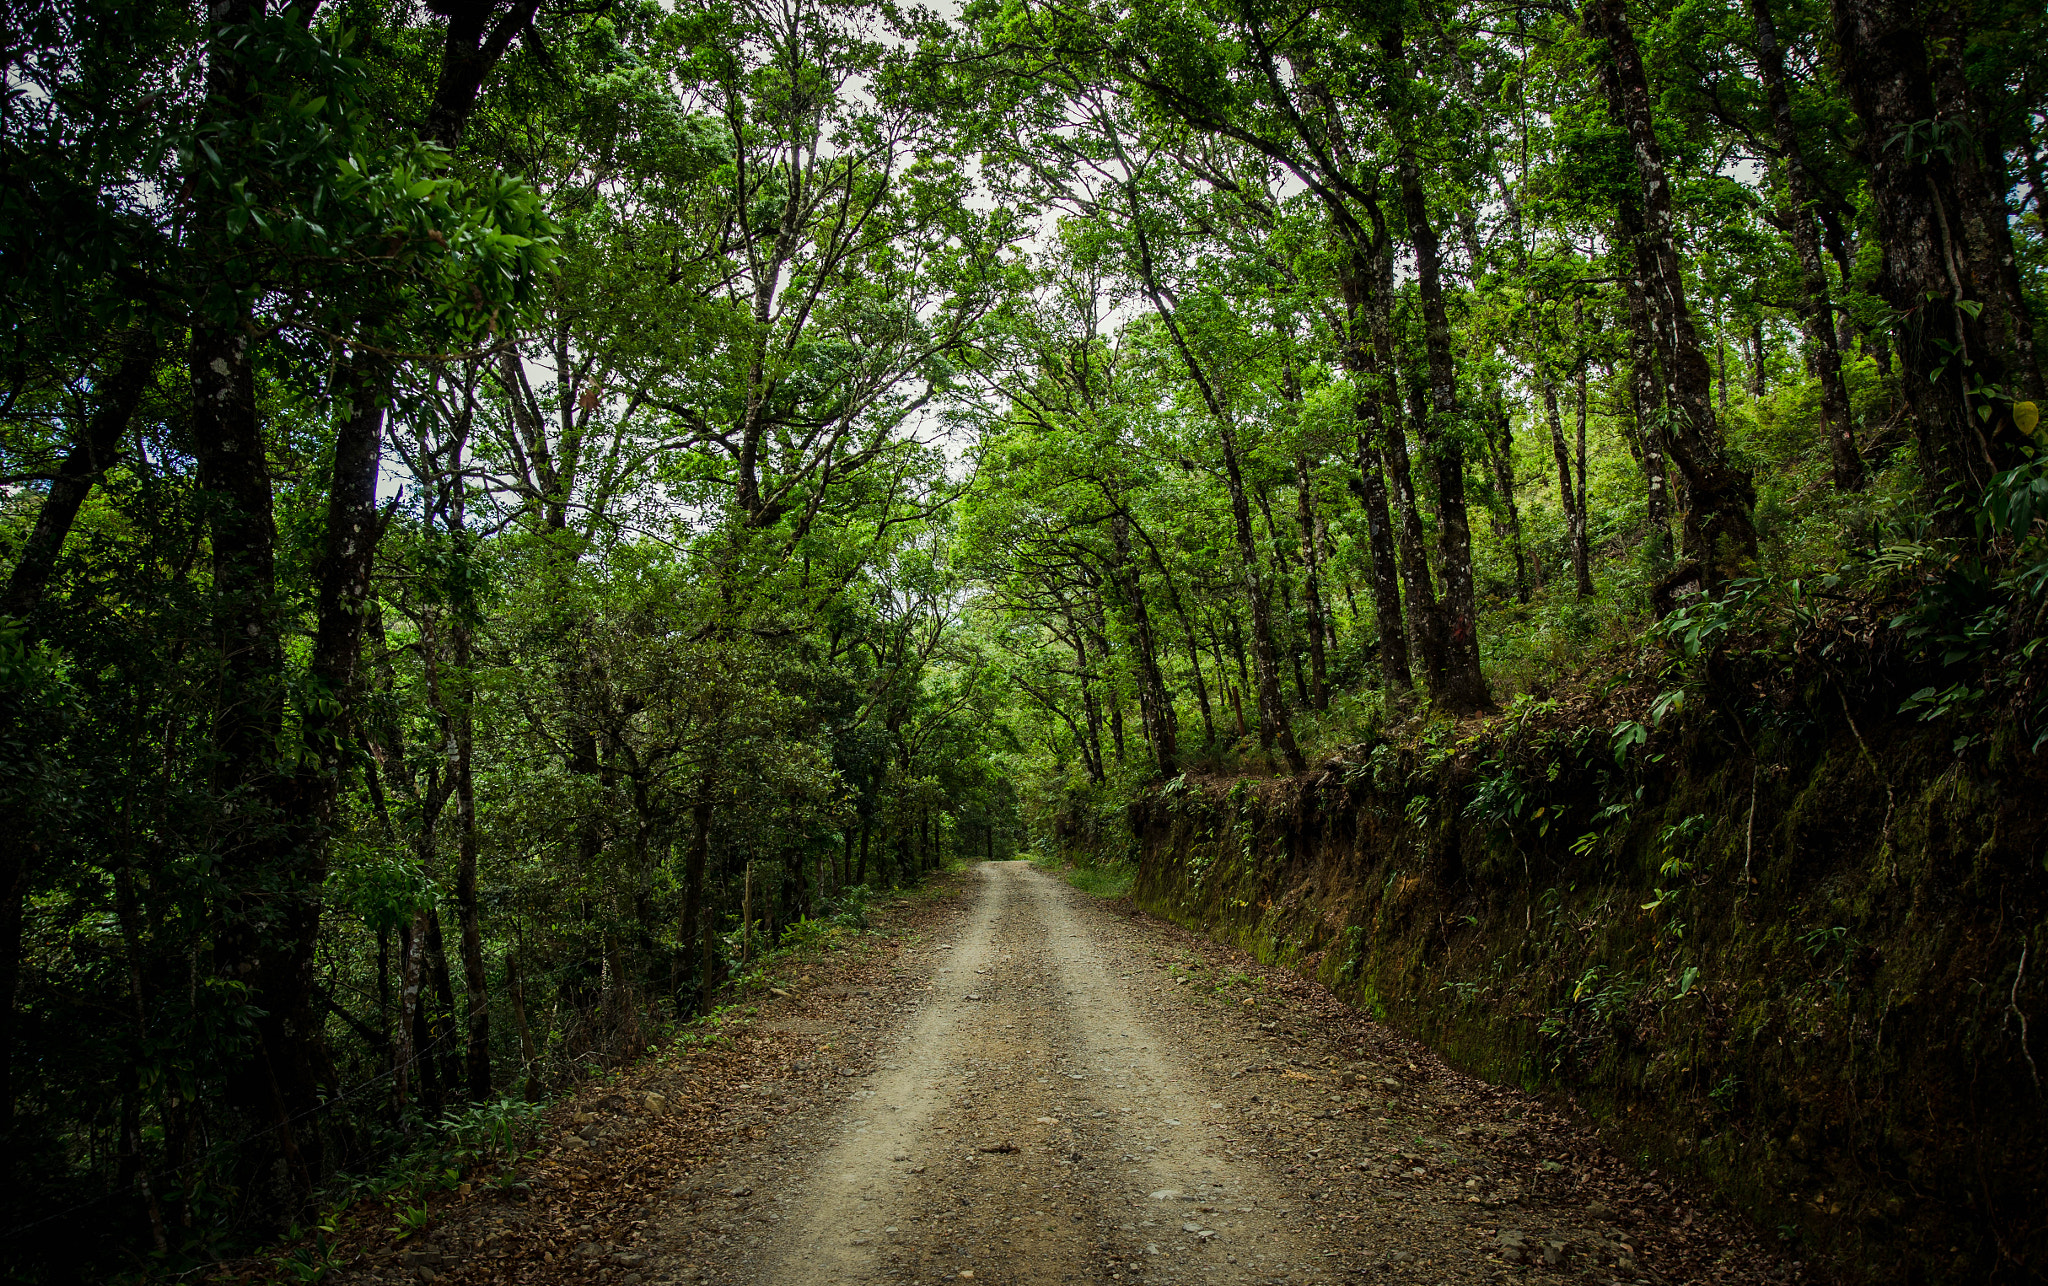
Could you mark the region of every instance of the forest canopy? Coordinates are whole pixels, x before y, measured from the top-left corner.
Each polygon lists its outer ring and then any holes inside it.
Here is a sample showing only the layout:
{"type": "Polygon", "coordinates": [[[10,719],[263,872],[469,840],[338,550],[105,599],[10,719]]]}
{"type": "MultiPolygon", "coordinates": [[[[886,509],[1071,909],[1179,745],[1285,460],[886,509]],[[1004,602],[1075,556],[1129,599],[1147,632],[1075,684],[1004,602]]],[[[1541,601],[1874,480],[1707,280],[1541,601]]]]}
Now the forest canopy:
{"type": "Polygon", "coordinates": [[[0,774],[0,1256],[24,1279],[185,1268],[245,1250],[468,1106],[537,1098],[676,1037],[779,940],[858,922],[865,899],[945,863],[1106,836],[1129,802],[1181,776],[1294,777],[1387,727],[1450,726],[1596,689],[1631,665],[1648,631],[1693,645],[1848,600],[1898,603],[1897,633],[1935,675],[1906,712],[1930,720],[1997,719],[2043,742],[2041,374],[2048,22],[2036,4],[1775,0],[1483,4],[974,0],[954,12],[836,0],[442,0],[432,5],[61,0],[11,9],[0,98],[0,774]],[[89,1228],[99,1260],[43,1258],[58,1232],[89,1228]]]}

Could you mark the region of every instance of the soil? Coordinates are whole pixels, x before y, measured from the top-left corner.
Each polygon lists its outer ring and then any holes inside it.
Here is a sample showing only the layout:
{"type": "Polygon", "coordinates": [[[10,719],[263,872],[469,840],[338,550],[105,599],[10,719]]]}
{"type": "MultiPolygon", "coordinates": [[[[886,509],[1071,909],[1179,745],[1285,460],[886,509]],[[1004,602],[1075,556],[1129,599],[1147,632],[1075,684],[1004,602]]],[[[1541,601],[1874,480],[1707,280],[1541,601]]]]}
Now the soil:
{"type": "Polygon", "coordinates": [[[527,1282],[657,1286],[939,1281],[1268,1283],[1411,1282],[1793,1282],[1803,1275],[1752,1231],[1608,1155],[1590,1126],[1563,1106],[1468,1079],[1307,981],[1118,904],[1098,901],[1024,862],[987,862],[959,875],[956,893],[889,911],[864,949],[792,968],[732,1047],[649,1067],[556,1112],[547,1149],[513,1190],[453,1197],[418,1243],[353,1245],[340,1282],[527,1282]]]}

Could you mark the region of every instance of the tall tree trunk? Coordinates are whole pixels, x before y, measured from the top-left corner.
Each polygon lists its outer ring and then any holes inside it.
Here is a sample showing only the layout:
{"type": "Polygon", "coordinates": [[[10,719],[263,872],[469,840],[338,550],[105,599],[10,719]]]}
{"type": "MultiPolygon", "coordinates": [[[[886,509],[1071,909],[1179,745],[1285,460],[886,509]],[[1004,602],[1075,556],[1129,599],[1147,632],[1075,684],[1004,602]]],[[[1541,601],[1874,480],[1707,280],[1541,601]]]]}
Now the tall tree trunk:
{"type": "Polygon", "coordinates": [[[1329,707],[1328,668],[1325,650],[1325,610],[1322,598],[1320,552],[1318,545],[1313,475],[1306,457],[1297,455],[1294,463],[1297,494],[1297,523],[1301,533],[1304,567],[1304,597],[1311,669],[1311,705],[1320,712],[1329,707]]]}
{"type": "MultiPolygon", "coordinates": [[[[711,804],[707,799],[701,798],[692,805],[692,831],[685,861],[684,884],[684,900],[680,925],[679,953],[687,968],[695,970],[698,962],[697,944],[704,933],[704,894],[710,835],[711,804]]],[[[700,998],[699,977],[692,977],[687,992],[679,988],[676,999],[679,1015],[685,1010],[686,1001],[691,1012],[698,1012],[700,998]]]]}
{"type": "Polygon", "coordinates": [[[1870,199],[1885,252],[1878,289],[1896,316],[1901,388],[1913,414],[1930,498],[1937,508],[1940,529],[1953,537],[1969,534],[1975,500],[1995,472],[2020,458],[2009,406],[1979,391],[2007,383],[2005,356],[1995,349],[1977,297],[1967,290],[1962,275],[1970,256],[1964,243],[1953,150],[1972,146],[1969,139],[1932,133],[1957,123],[1940,121],[1921,7],[1906,0],[1830,0],[1841,78],[1863,127],[1862,153],[1870,166],[1870,199]]]}
{"type": "Polygon", "coordinates": [[[1357,478],[1350,483],[1366,516],[1368,560],[1378,635],[1377,657],[1383,689],[1399,698],[1413,691],[1413,679],[1400,595],[1400,574],[1380,445],[1388,435],[1381,392],[1383,377],[1372,341],[1371,294],[1378,284],[1367,263],[1356,250],[1347,259],[1340,280],[1345,306],[1343,358],[1352,386],[1357,478]]]}
{"type": "MultiPolygon", "coordinates": [[[[1760,314],[1751,317],[1751,327],[1749,339],[1752,349],[1751,375],[1748,390],[1752,401],[1760,401],[1766,393],[1768,355],[1764,325],[1760,314]]],[[[1830,324],[1827,332],[1831,339],[1835,331],[1830,324]]],[[[1822,289],[1826,289],[1824,274],[1821,281],[1822,289]]]]}
{"type": "MultiPolygon", "coordinates": [[[[1790,207],[1784,212],[1802,279],[1799,311],[1815,375],[1818,379],[1836,489],[1846,491],[1861,488],[1865,479],[1864,466],[1856,446],[1849,400],[1843,379],[1831,298],[1814,213],[1812,183],[1795,125],[1770,0],[1749,0],[1755,33],[1759,66],[1770,110],[1777,162],[1790,207]]],[[[1763,358],[1761,321],[1757,323],[1756,397],[1763,396],[1763,358]]]]}
{"type": "Polygon", "coordinates": [[[1600,71],[1611,114],[1629,136],[1637,175],[1643,231],[1636,245],[1668,392],[1664,441],[1688,485],[1684,553],[1697,567],[1703,589],[1716,590],[1756,554],[1757,540],[1750,512],[1755,497],[1750,478],[1727,461],[1712,403],[1710,370],[1701,351],[1686,299],[1669,178],[1655,132],[1648,81],[1622,0],[1591,0],[1583,15],[1588,34],[1604,42],[1600,71]]]}
{"type": "MultiPolygon", "coordinates": [[[[1587,595],[1593,593],[1588,566],[1590,555],[1590,515],[1587,473],[1587,428],[1588,406],[1586,361],[1582,354],[1577,363],[1575,374],[1575,419],[1576,508],[1580,525],[1580,543],[1583,561],[1579,570],[1580,583],[1587,595]]],[[[1575,322],[1583,326],[1583,317],[1579,308],[1575,306],[1575,322]]]]}
{"type": "Polygon", "coordinates": [[[1965,53],[1980,36],[1970,25],[1978,11],[1961,3],[1938,6],[1932,69],[1938,121],[1964,139],[1949,146],[1958,227],[1965,250],[1960,268],[1967,297],[1978,302],[1986,339],[2002,360],[2009,383],[2008,400],[2041,400],[2043,390],[2032,317],[2015,254],[2007,198],[2012,186],[1999,114],[1986,110],[1965,71],[1965,53]]]}
{"type": "Polygon", "coordinates": [[[540,1101],[539,1062],[538,1050],[531,1029],[525,995],[523,974],[519,967],[516,949],[506,954],[506,987],[521,1053],[523,1098],[529,1103],[540,1101]]]}
{"type": "Polygon", "coordinates": [[[1457,713],[1489,709],[1492,703],[1480,665],[1476,619],[1476,596],[1464,486],[1464,453],[1457,432],[1460,413],[1448,322],[1442,294],[1438,241],[1428,217],[1418,165],[1411,150],[1404,144],[1398,170],[1411,247],[1415,251],[1428,363],[1430,403],[1428,420],[1418,428],[1437,481],[1438,549],[1443,586],[1444,646],[1443,687],[1436,697],[1457,713]]]}
{"type": "Polygon", "coordinates": [[[1132,625],[1141,714],[1159,773],[1170,778],[1177,773],[1177,731],[1172,704],[1159,664],[1158,649],[1130,538],[1130,519],[1120,508],[1112,514],[1110,524],[1116,561],[1112,577],[1132,625]]]}
{"type": "Polygon", "coordinates": [[[228,1081],[229,1100],[266,1120],[296,1192],[309,1193],[318,1178],[318,1160],[305,1155],[291,1122],[319,1105],[304,1041],[317,1034],[308,1022],[298,949],[319,890],[294,878],[293,808],[274,757],[283,722],[283,650],[275,578],[276,532],[265,441],[257,416],[251,338],[240,325],[195,324],[191,348],[192,434],[201,487],[210,502],[215,634],[221,655],[213,733],[215,753],[213,789],[221,811],[222,852],[213,924],[214,967],[224,982],[247,987],[257,1041],[228,1081]]]}
{"type": "Polygon", "coordinates": [[[1268,533],[1268,548],[1272,553],[1275,573],[1273,583],[1279,594],[1281,610],[1280,619],[1285,629],[1284,647],[1295,682],[1296,696],[1300,705],[1307,706],[1311,701],[1307,678],[1301,664],[1302,648],[1296,643],[1295,612],[1291,589],[1293,575],[1274,521],[1268,493],[1264,487],[1253,488],[1252,495],[1257,503],[1268,533]]]}
{"type": "Polygon", "coordinates": [[[1625,197],[1621,203],[1620,238],[1628,244],[1628,267],[1622,272],[1630,326],[1628,339],[1630,399],[1641,447],[1640,460],[1646,483],[1646,515],[1653,531],[1668,535],[1673,501],[1664,432],[1666,416],[1662,382],[1657,373],[1657,342],[1646,291],[1641,283],[1638,258],[1631,249],[1640,232],[1641,220],[1633,200],[1625,197]]]}
{"type": "Polygon", "coordinates": [[[719,909],[704,894],[716,873],[719,893],[729,897],[729,869],[714,873],[710,868],[709,837],[710,808],[708,802],[697,805],[699,822],[697,844],[701,852],[700,864],[703,873],[700,878],[699,914],[697,921],[697,973],[695,995],[695,1013],[709,1013],[713,1007],[721,962],[719,935],[717,931],[719,909]]]}
{"type": "Polygon", "coordinates": [[[410,921],[401,928],[399,1007],[393,1044],[393,1100],[401,1114],[417,1097],[420,1075],[420,995],[424,970],[425,934],[423,913],[415,912],[410,921]]]}
{"type": "Polygon", "coordinates": [[[1376,268],[1376,285],[1370,322],[1376,359],[1383,378],[1381,406],[1385,414],[1384,457],[1397,518],[1396,539],[1406,604],[1407,641],[1412,662],[1420,666],[1425,689],[1434,697],[1443,690],[1446,680],[1447,626],[1436,594],[1427,554],[1427,540],[1413,483],[1394,348],[1391,308],[1394,288],[1392,240],[1378,224],[1378,210],[1374,210],[1379,250],[1376,268]]]}
{"type": "Polygon", "coordinates": [[[1728,359],[1726,333],[1725,326],[1717,325],[1714,331],[1717,343],[1718,385],[1719,411],[1724,418],[1729,409],[1728,359]]]}
{"type": "Polygon", "coordinates": [[[1499,514],[1494,523],[1496,536],[1505,539],[1509,544],[1515,567],[1516,598],[1523,603],[1529,602],[1531,576],[1517,497],[1517,478],[1514,466],[1511,417],[1497,388],[1486,397],[1483,430],[1485,448],[1499,503],[1499,514]]]}
{"type": "Polygon", "coordinates": [[[1063,603],[1062,607],[1068,626],[1071,645],[1076,655],[1076,674],[1081,693],[1085,719],[1086,739],[1080,747],[1092,781],[1099,784],[1107,778],[1102,743],[1102,714],[1089,677],[1088,652],[1082,632],[1069,608],[1063,603]]]}
{"type": "Polygon", "coordinates": [[[430,906],[426,912],[427,940],[426,962],[434,989],[434,1004],[431,1009],[429,1028],[437,1063],[438,1081],[445,1100],[451,1100],[461,1093],[463,1082],[460,1054],[456,1042],[456,1008],[441,919],[438,906],[430,906]]]}
{"type": "Polygon", "coordinates": [[[117,1189],[134,1188],[145,1208],[155,1248],[160,1255],[169,1250],[161,1209],[151,1181],[140,1132],[141,1070],[150,1060],[149,1010],[151,996],[144,965],[142,920],[134,885],[132,857],[114,871],[117,920],[120,926],[128,984],[131,1048],[122,1070],[122,1160],[117,1189]]]}
{"type": "Polygon", "coordinates": [[[1169,601],[1179,623],[1189,658],[1196,695],[1203,720],[1206,744],[1213,746],[1215,742],[1215,731],[1209,691],[1200,663],[1196,633],[1174,579],[1156,545],[1142,527],[1137,527],[1147,546],[1148,557],[1166,585],[1169,601]]]}
{"type": "Polygon", "coordinates": [[[1216,419],[1224,460],[1239,556],[1243,564],[1244,587],[1252,615],[1253,656],[1258,685],[1258,710],[1262,746],[1279,745],[1291,771],[1298,775],[1306,771],[1306,762],[1295,741],[1289,712],[1280,686],[1269,595],[1255,543],[1234,429],[1225,414],[1216,419]]]}
{"type": "Polygon", "coordinates": [[[1586,521],[1573,480],[1572,465],[1559,410],[1554,382],[1546,365],[1539,360],[1536,367],[1537,379],[1551,436],[1554,456],[1558,471],[1561,503],[1566,517],[1569,552],[1578,598],[1584,599],[1594,595],[1589,573],[1586,543],[1586,521]]]}
{"type": "Polygon", "coordinates": [[[26,620],[40,601],[75,518],[91,490],[117,455],[120,441],[151,382],[160,351],[153,332],[139,323],[121,337],[112,370],[97,380],[97,404],[79,432],[37,512],[36,519],[8,581],[0,615],[26,620]]]}
{"type": "MultiPolygon", "coordinates": [[[[1344,308],[1342,359],[1351,384],[1358,478],[1350,484],[1367,515],[1369,563],[1378,635],[1377,656],[1383,689],[1399,702],[1413,692],[1410,638],[1413,622],[1404,619],[1400,593],[1401,576],[1382,460],[1400,429],[1398,408],[1388,409],[1388,395],[1392,269],[1391,242],[1376,198],[1366,203],[1367,220],[1361,222],[1335,190],[1324,188],[1320,194],[1333,224],[1347,244],[1338,277],[1344,308]]],[[[1335,95],[1312,77],[1303,86],[1318,107],[1334,161],[1350,167],[1351,155],[1335,95]]],[[[1405,447],[1402,443],[1402,479],[1405,483],[1405,447]]]]}
{"type": "MultiPolygon", "coordinates": [[[[483,952],[477,882],[478,839],[473,770],[474,717],[473,644],[469,602],[459,599],[453,604],[448,631],[453,675],[430,674],[430,691],[440,718],[446,765],[456,811],[457,866],[455,896],[465,988],[466,1033],[465,1076],[468,1096],[473,1103],[487,1100],[491,1095],[488,983],[483,952]]],[[[448,445],[448,471],[440,481],[445,525],[458,557],[469,555],[463,456],[470,422],[465,410],[448,445]]]]}
{"type": "MultiPolygon", "coordinates": [[[[491,1094],[488,986],[482,944],[477,878],[478,843],[473,778],[473,720],[470,693],[463,692],[455,720],[453,772],[458,854],[455,895],[459,924],[461,957],[465,980],[466,1036],[465,1064],[468,1093],[473,1102],[484,1102],[491,1094]]],[[[468,626],[458,623],[451,632],[456,667],[466,676],[473,662],[468,626]]]]}

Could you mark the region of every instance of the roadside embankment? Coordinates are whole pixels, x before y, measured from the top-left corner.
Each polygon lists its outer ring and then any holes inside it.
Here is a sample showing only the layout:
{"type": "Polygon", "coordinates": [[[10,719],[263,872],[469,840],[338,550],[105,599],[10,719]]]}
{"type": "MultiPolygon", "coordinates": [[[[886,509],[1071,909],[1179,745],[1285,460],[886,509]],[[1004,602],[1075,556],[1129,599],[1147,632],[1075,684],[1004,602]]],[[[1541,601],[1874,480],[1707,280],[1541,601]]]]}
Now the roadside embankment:
{"type": "Polygon", "coordinates": [[[1958,750],[1952,734],[1885,717],[1897,694],[1871,691],[1860,701],[1824,679],[1797,693],[1759,691],[1752,713],[1617,722],[1611,709],[1534,707],[1459,740],[1362,746],[1297,781],[1176,781],[1131,807],[1139,906],[1311,975],[1470,1073],[1526,1088],[1566,1092],[1604,1124],[1621,1154],[1716,1189],[1760,1224],[1798,1240],[1840,1279],[1862,1282],[2023,1280],[2048,1270],[2048,986],[2048,780],[2038,757],[1991,734],[1958,750]]]}

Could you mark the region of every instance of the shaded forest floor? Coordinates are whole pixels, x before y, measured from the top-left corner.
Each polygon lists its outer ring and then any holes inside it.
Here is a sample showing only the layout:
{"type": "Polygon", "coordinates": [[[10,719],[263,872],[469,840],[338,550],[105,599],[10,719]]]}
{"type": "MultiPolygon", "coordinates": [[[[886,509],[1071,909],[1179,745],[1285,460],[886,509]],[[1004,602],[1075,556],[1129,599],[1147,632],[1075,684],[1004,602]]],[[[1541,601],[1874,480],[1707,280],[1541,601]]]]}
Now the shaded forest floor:
{"type": "MultiPolygon", "coordinates": [[[[884,907],[848,949],[787,961],[728,1043],[649,1062],[553,1106],[518,1186],[469,1185],[434,1199],[428,1228],[400,1240],[391,1208],[361,1205],[344,1221],[331,1280],[361,1286],[403,1283],[602,1283],[606,1286],[915,1280],[1297,1282],[1409,1281],[1794,1282],[1803,1276],[1752,1229],[1615,1158],[1569,1107],[1472,1080],[1335,999],[1321,986],[1113,902],[1090,898],[1021,863],[987,863],[884,907]]],[[[248,1266],[214,1281],[274,1279],[274,1271],[248,1266]]]]}

